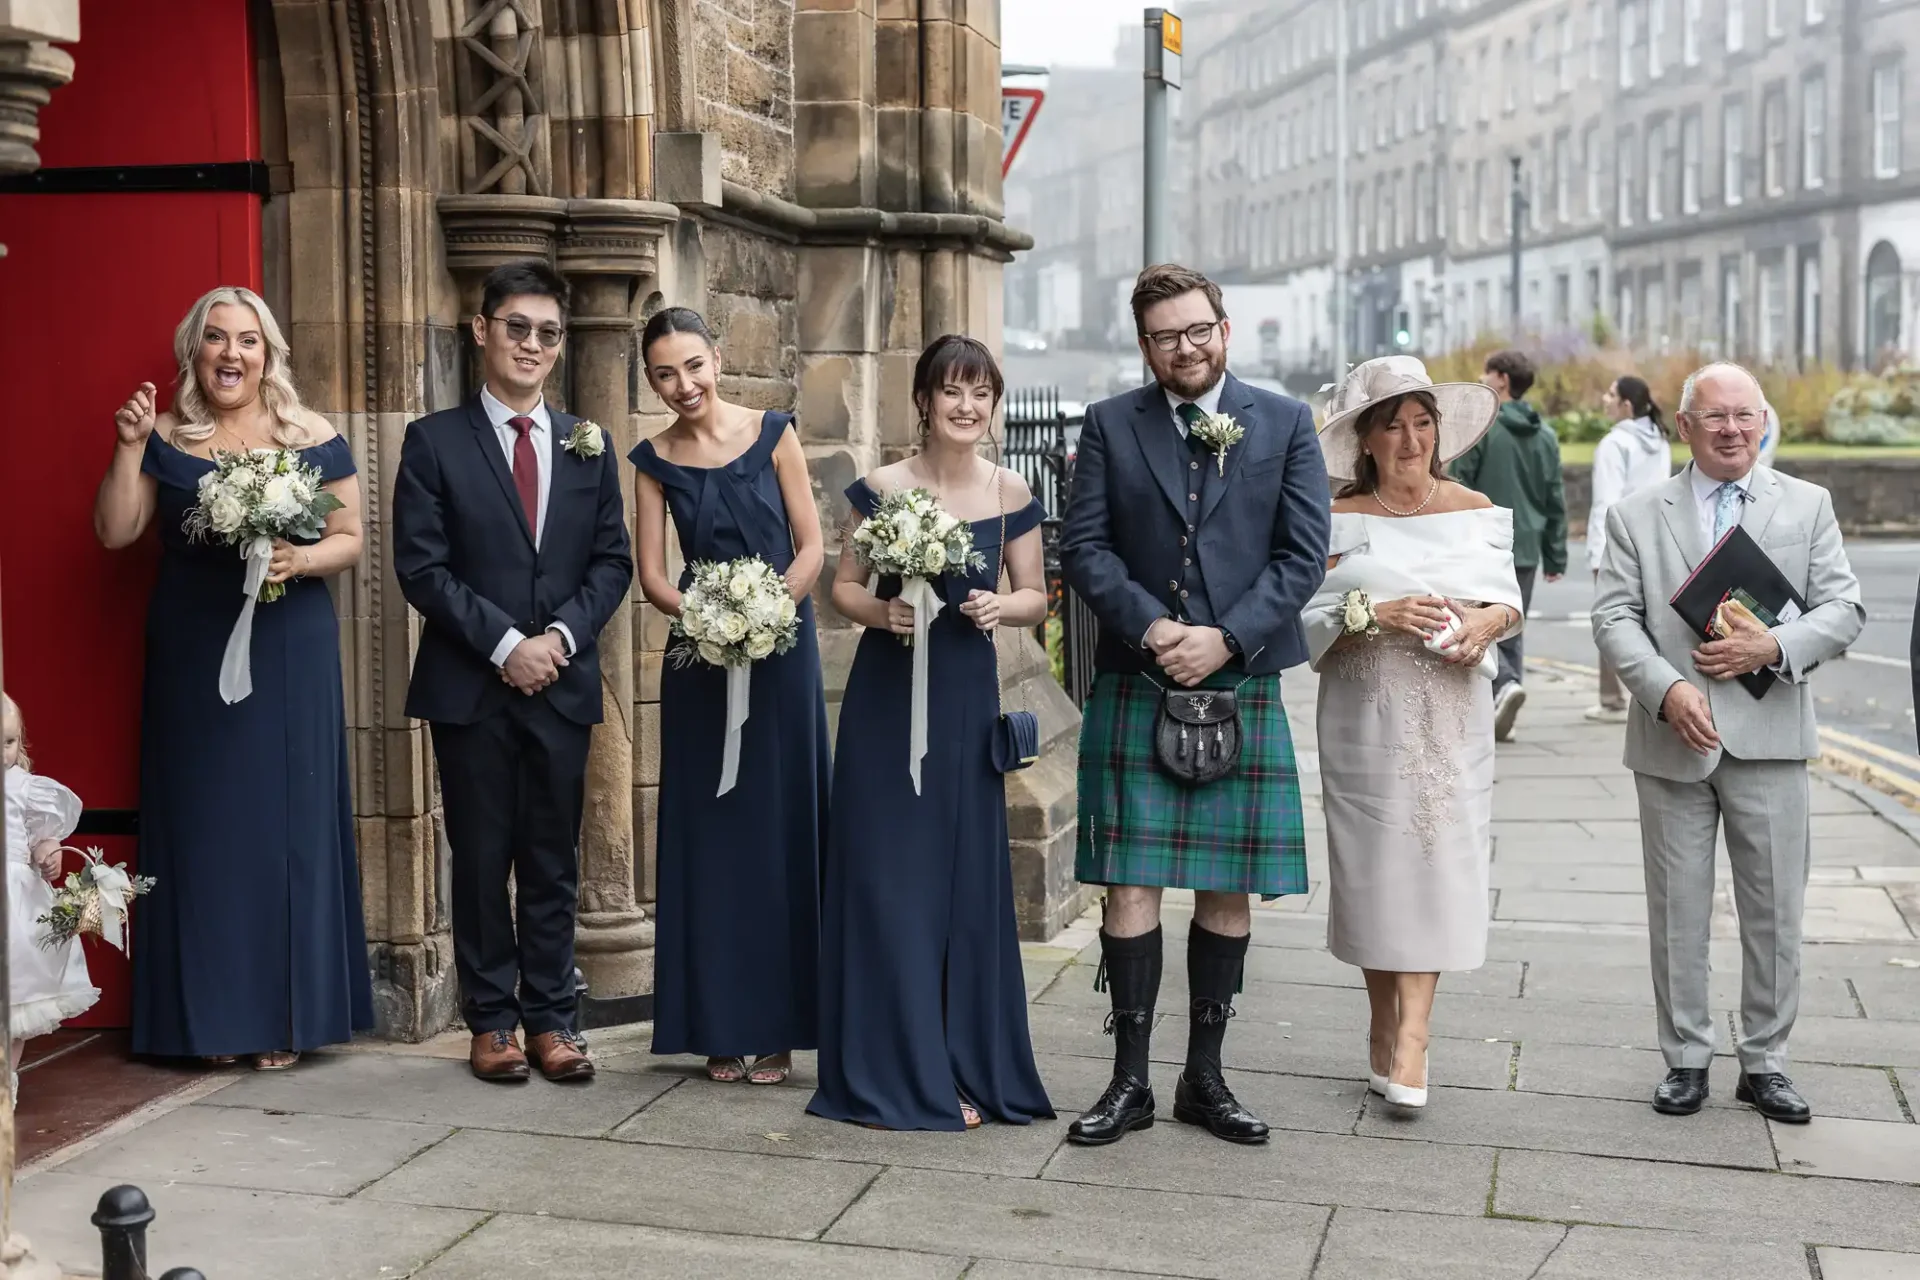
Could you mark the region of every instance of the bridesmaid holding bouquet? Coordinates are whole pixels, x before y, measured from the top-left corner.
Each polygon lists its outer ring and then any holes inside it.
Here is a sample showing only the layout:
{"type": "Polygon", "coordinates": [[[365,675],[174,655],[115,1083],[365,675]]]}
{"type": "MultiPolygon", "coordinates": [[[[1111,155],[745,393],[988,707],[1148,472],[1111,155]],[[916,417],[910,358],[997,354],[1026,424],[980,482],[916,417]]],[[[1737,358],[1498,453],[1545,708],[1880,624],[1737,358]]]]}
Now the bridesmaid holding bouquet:
{"type": "Polygon", "coordinates": [[[948,335],[922,353],[913,379],[922,451],[854,483],[846,492],[858,518],[849,530],[833,589],[834,607],[865,628],[842,700],[823,911],[819,1087],[807,1110],[818,1116],[888,1129],[961,1131],[989,1120],[1020,1124],[1054,1115],[1033,1060],[1013,901],[1003,778],[994,765],[998,673],[993,635],[996,626],[1033,627],[1046,616],[1040,528],[1044,512],[1020,477],[978,456],[1004,390],[1001,375],[988,349],[974,339],[948,335]],[[940,607],[925,629],[927,750],[916,779],[910,764],[913,649],[914,608],[902,600],[900,578],[882,578],[873,592],[855,533],[888,494],[928,490],[946,514],[968,524],[977,565],[950,567],[931,579],[940,607]]]}
{"type": "Polygon", "coordinates": [[[654,315],[644,331],[641,349],[651,387],[677,416],[673,425],[629,454],[638,469],[638,580],[648,603],[677,621],[697,563],[760,557],[782,576],[798,612],[798,643],[751,664],[747,721],[741,726],[735,786],[720,795],[727,734],[727,671],[671,652],[661,674],[661,758],[658,814],[655,1054],[704,1054],[711,1080],[781,1084],[791,1070],[791,1050],[814,1048],[817,1035],[820,855],[827,811],[829,755],[823,685],[810,593],[823,565],[823,540],[803,453],[790,414],[754,412],[719,398],[720,357],[704,319],[691,309],[671,308],[654,315]],[[667,577],[667,521],[670,514],[687,567],[677,584],[667,577]]]}

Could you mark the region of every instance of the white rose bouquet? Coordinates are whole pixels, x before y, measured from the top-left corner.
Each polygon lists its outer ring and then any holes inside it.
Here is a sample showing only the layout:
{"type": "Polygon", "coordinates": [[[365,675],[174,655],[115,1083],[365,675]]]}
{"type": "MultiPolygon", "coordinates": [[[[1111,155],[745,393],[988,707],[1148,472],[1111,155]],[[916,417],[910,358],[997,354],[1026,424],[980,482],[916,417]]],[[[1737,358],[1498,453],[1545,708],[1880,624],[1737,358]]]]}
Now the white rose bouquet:
{"type": "Polygon", "coordinates": [[[668,652],[677,668],[698,661],[724,669],[727,676],[726,734],[718,795],[729,793],[736,781],[742,728],[748,717],[752,663],[793,650],[799,639],[798,609],[782,575],[768,562],[755,556],[724,562],[696,562],[691,568],[691,582],[682,594],[680,616],[671,622],[671,632],[682,641],[668,652]]]}
{"type": "MultiPolygon", "coordinates": [[[[216,453],[214,470],[204,475],[198,485],[198,501],[185,518],[185,531],[196,540],[221,542],[239,549],[250,560],[261,542],[268,558],[275,539],[319,539],[328,515],[343,505],[337,497],[324,491],[320,470],[302,461],[294,450],[276,449],[216,453]]],[[[284,594],[284,584],[263,582],[256,589],[260,603],[272,602],[284,594]]]]}
{"type": "Polygon", "coordinates": [[[799,636],[798,611],[783,576],[762,558],[748,557],[726,562],[699,562],[692,566],[692,581],[683,593],[681,616],[672,621],[670,630],[684,642],[674,647],[670,656],[679,667],[697,660],[718,667],[742,666],[793,649],[799,636]]]}
{"type": "Polygon", "coordinates": [[[184,530],[193,539],[236,547],[246,566],[241,588],[245,601],[231,633],[219,673],[219,693],[231,705],[251,695],[250,646],[254,605],[278,600],[285,592],[285,584],[266,582],[276,539],[319,539],[327,516],[344,504],[325,490],[319,469],[304,462],[295,450],[258,449],[246,452],[217,452],[214,469],[200,478],[197,503],[185,517],[184,530]]]}
{"type": "Polygon", "coordinates": [[[875,573],[910,578],[929,578],[951,569],[985,570],[985,556],[974,549],[970,525],[945,512],[927,489],[917,488],[892,492],[882,497],[874,514],[855,531],[852,538],[861,555],[875,573]]]}

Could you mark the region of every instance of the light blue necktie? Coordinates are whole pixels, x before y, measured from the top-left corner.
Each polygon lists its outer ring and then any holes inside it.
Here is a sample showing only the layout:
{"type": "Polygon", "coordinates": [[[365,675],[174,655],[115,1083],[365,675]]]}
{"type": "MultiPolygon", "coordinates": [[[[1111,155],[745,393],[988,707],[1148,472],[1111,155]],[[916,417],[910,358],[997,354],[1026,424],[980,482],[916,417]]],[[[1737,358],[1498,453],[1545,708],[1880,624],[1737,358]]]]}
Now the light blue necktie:
{"type": "Polygon", "coordinates": [[[1736,482],[1723,482],[1716,492],[1716,503],[1714,517],[1714,540],[1716,544],[1725,536],[1729,529],[1739,523],[1739,509],[1742,499],[1742,490],[1736,482]]]}

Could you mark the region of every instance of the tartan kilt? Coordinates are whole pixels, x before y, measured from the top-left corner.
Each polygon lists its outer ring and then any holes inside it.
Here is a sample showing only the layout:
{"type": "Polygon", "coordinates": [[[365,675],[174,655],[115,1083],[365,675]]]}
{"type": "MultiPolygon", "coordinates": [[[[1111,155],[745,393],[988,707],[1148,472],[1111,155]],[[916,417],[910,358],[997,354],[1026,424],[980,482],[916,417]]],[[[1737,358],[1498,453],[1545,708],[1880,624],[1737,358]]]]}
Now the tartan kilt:
{"type": "MultiPolygon", "coordinates": [[[[1236,772],[1210,784],[1191,788],[1174,781],[1155,764],[1152,739],[1160,692],[1145,675],[1101,672],[1085,704],[1079,744],[1076,879],[1087,884],[1151,886],[1256,894],[1268,898],[1308,892],[1304,820],[1297,767],[1278,674],[1251,677],[1238,691],[1243,743],[1236,772]]],[[[1219,672],[1202,686],[1232,688],[1243,676],[1219,672]]]]}

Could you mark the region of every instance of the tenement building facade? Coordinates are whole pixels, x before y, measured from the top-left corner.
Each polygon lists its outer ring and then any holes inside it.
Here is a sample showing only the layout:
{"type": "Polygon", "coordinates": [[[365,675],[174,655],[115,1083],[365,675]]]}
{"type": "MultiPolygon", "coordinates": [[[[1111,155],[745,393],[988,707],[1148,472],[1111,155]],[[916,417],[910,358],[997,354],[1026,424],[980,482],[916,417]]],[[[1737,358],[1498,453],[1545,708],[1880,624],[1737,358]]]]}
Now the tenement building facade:
{"type": "MultiPolygon", "coordinates": [[[[637,363],[636,329],[662,305],[703,309],[721,337],[724,395],[753,407],[796,411],[832,553],[848,482],[912,446],[911,370],[925,341],[951,331],[1000,344],[1003,265],[1030,242],[1002,217],[998,0],[213,0],[38,2],[2,1],[0,159],[13,171],[42,165],[32,187],[0,190],[9,298],[36,297],[46,331],[87,335],[84,365],[50,366],[23,414],[58,429],[6,433],[0,478],[36,503],[3,503],[7,685],[27,706],[39,757],[89,805],[83,836],[118,860],[136,855],[142,620],[154,556],[103,553],[91,539],[91,496],[110,448],[112,412],[142,380],[171,386],[173,325],[214,284],[249,284],[264,295],[289,337],[300,391],[349,438],[363,481],[368,554],[337,586],[362,886],[382,1033],[413,1040],[450,1025],[458,1008],[449,931],[448,856],[428,735],[402,712],[418,620],[399,595],[390,561],[391,487],[407,423],[468,396],[476,378],[465,328],[486,271],[515,257],[547,258],[572,282],[575,312],[549,399],[608,428],[622,453],[669,422],[637,363]],[[35,29],[15,18],[64,8],[72,22],[35,29]]],[[[653,841],[660,742],[657,696],[667,627],[635,594],[601,638],[606,721],[593,740],[583,841],[578,961],[600,1020],[645,1016],[652,988],[653,841]]],[[[1030,673],[1050,752],[1009,784],[1023,929],[1041,935],[1072,911],[1074,712],[1035,654],[1001,666],[1030,673]]],[[[843,681],[855,636],[822,610],[830,701],[843,681]]],[[[125,1025],[127,976],[103,961],[98,1017],[125,1025]]]]}
{"type": "Polygon", "coordinates": [[[1915,348],[1920,302],[1920,127],[1915,126],[1908,52],[1920,32],[1919,0],[1348,0],[1345,117],[1336,110],[1337,9],[1332,0],[1303,0],[1252,12],[1198,13],[1188,27],[1190,47],[1182,141],[1201,189],[1217,192],[1191,245],[1206,268],[1229,282],[1239,320],[1277,330],[1281,364],[1330,374],[1337,225],[1348,233],[1349,350],[1355,359],[1396,350],[1443,351],[1513,327],[1512,229],[1520,210],[1520,329],[1544,337],[1609,328],[1642,349],[1697,349],[1769,364],[1875,365],[1915,348]],[[1335,147],[1346,148],[1346,199],[1335,199],[1335,147]]]}

